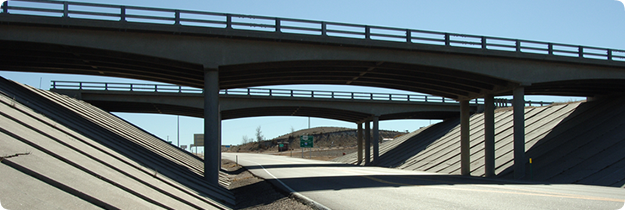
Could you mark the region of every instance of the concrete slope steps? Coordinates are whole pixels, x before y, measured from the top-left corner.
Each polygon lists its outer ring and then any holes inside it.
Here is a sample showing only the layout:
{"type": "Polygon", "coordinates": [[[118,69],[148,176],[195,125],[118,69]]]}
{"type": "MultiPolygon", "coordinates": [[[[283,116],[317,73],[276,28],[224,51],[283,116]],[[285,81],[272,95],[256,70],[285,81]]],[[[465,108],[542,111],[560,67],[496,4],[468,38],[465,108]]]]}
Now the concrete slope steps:
{"type": "MultiPolygon", "coordinates": [[[[423,128],[418,130],[417,130],[407,134],[401,136],[391,141],[380,144],[380,154],[382,154],[391,149],[395,147],[399,144],[411,137],[425,129],[423,128]]],[[[357,164],[357,152],[353,153],[347,154],[346,155],[333,159],[332,161],[345,163],[352,164],[357,164]]],[[[373,153],[372,147],[370,151],[372,155],[373,153]]],[[[363,145],[364,147],[364,143],[363,141],[363,145]]],[[[364,151],[363,154],[364,156],[364,151]]]]}
{"type": "MultiPolygon", "coordinates": [[[[506,114],[499,115],[499,120],[496,120],[495,129],[495,147],[496,163],[499,162],[505,163],[510,162],[513,157],[513,126],[511,112],[507,112],[506,114]]],[[[533,146],[533,144],[537,142],[537,137],[544,133],[540,128],[548,128],[537,122],[543,122],[547,120],[546,118],[554,113],[558,113],[554,116],[560,116],[567,113],[567,109],[564,107],[545,107],[541,108],[537,108],[525,109],[526,142],[525,147],[527,148],[533,146]]],[[[477,135],[471,135],[471,174],[477,176],[483,176],[485,172],[483,167],[484,163],[484,139],[484,125],[483,122],[477,128],[477,135]]],[[[451,173],[460,173],[460,168],[456,167],[451,173]]],[[[503,170],[502,167],[497,167],[496,170],[503,170]]]]}
{"type": "Polygon", "coordinates": [[[104,148],[98,148],[96,143],[85,137],[75,133],[61,125],[55,124],[44,116],[33,111],[2,96],[0,106],[0,138],[3,142],[0,146],[0,152],[7,154],[15,154],[27,151],[31,154],[8,159],[2,162],[17,170],[50,184],[97,206],[105,208],[115,208],[122,209],[130,207],[140,209],[180,209],[187,208],[220,209],[227,207],[200,195],[196,192],[188,189],[130,160],[124,160],[122,156],[104,148]]]}
{"type": "MultiPolygon", "coordinates": [[[[427,126],[407,134],[401,136],[391,141],[381,143],[379,148],[380,156],[382,156],[392,149],[396,148],[397,147],[401,144],[417,135],[428,128],[433,125],[428,125],[430,126],[427,126]]],[[[357,152],[355,153],[351,153],[337,158],[332,160],[332,161],[345,163],[352,164],[357,164],[357,152]]],[[[373,148],[370,149],[371,154],[373,154],[373,148]]],[[[364,165],[364,159],[362,164],[360,165],[364,165]]],[[[363,154],[364,156],[364,151],[363,154]]]]}
{"type": "MultiPolygon", "coordinates": [[[[411,138],[419,134],[426,129],[423,128],[418,130],[402,136],[392,141],[381,143],[379,146],[379,157],[381,158],[386,155],[392,149],[398,148],[402,144],[409,140],[411,138]]],[[[370,150],[370,154],[373,155],[373,147],[371,147],[370,150]]],[[[372,155],[370,161],[374,161],[372,155]]],[[[364,161],[360,165],[364,165],[364,161]]],[[[364,151],[363,154],[364,156],[364,151]]]]}
{"type": "MultiPolygon", "coordinates": [[[[590,126],[593,125],[588,123],[597,118],[592,117],[597,114],[611,109],[611,105],[596,106],[600,104],[597,103],[585,103],[583,107],[578,103],[573,103],[565,106],[572,107],[571,112],[562,119],[557,119],[560,121],[548,122],[544,122],[543,130],[545,130],[545,134],[540,136],[540,141],[536,143],[533,147],[526,147],[527,152],[525,157],[534,159],[534,168],[539,167],[539,165],[547,165],[551,163],[557,163],[550,159],[545,159],[545,155],[549,156],[551,154],[563,154],[568,152],[566,150],[571,148],[562,148],[561,145],[574,145],[576,142],[568,142],[570,138],[576,135],[577,131],[571,129],[579,125],[584,124],[583,127],[590,126]]],[[[504,177],[511,177],[511,168],[506,171],[499,174],[504,177]]]]}
{"type": "MultiPolygon", "coordinates": [[[[200,176],[187,168],[158,154],[163,152],[158,151],[156,153],[138,145],[133,141],[137,139],[124,138],[124,135],[119,135],[110,129],[105,129],[98,124],[93,123],[78,113],[74,110],[69,110],[64,107],[53,106],[57,104],[46,98],[41,98],[41,95],[36,93],[42,90],[35,90],[36,92],[27,91],[22,97],[31,97],[27,100],[33,100],[37,103],[31,103],[30,106],[37,106],[39,111],[43,111],[49,116],[55,116],[56,121],[60,120],[67,125],[89,137],[98,140],[102,143],[135,159],[140,161],[144,164],[149,165],[154,170],[166,175],[174,179],[182,181],[190,181],[190,184],[201,186],[205,184],[200,176]]],[[[217,191],[223,191],[223,188],[208,186],[202,186],[217,191]]],[[[26,86],[21,87],[32,90],[33,88],[26,86]]],[[[19,89],[19,85],[11,83],[15,86],[19,89]]],[[[128,125],[126,128],[135,126],[128,125]]],[[[124,129],[123,126],[118,129],[124,129]]]]}
{"type": "MultiPolygon", "coordinates": [[[[495,135],[496,170],[502,171],[502,166],[512,161],[512,112],[498,112],[495,116],[495,135]]],[[[460,157],[459,128],[454,130],[453,135],[448,135],[448,143],[454,147],[448,147],[444,150],[434,150],[430,152],[437,155],[439,156],[429,157],[433,160],[428,168],[421,167],[416,169],[443,173],[460,174],[460,157]],[[435,161],[442,159],[446,161],[435,161]]],[[[483,120],[483,115],[480,114],[471,118],[471,146],[472,174],[479,176],[484,175],[483,168],[479,167],[483,165],[484,150],[483,141],[484,141],[483,120]]],[[[539,109],[525,109],[525,116],[527,117],[526,124],[529,128],[528,130],[533,131],[532,126],[536,126],[534,122],[544,118],[541,114],[545,108],[539,109]]],[[[526,147],[530,147],[534,143],[530,137],[526,143],[526,147]]]]}
{"type": "MultiPolygon", "coordinates": [[[[530,148],[564,118],[573,110],[574,106],[548,106],[550,107],[538,108],[532,108],[540,111],[533,115],[526,119],[526,149],[530,148]]],[[[513,127],[511,112],[507,112],[505,118],[500,121],[497,121],[495,130],[496,134],[495,139],[496,174],[500,173],[507,168],[510,167],[513,162],[513,127]]],[[[471,151],[477,153],[471,156],[472,160],[471,167],[472,175],[480,176],[484,176],[484,149],[483,138],[478,141],[479,149],[478,151],[471,151]]]]}
{"type": "Polygon", "coordinates": [[[65,126],[69,126],[70,132],[80,131],[80,135],[93,139],[104,148],[106,148],[121,155],[117,159],[123,159],[137,161],[136,165],[149,168],[150,173],[157,171],[159,175],[171,179],[170,182],[175,183],[191,190],[196,194],[198,194],[219,200],[224,203],[229,203],[233,202],[233,198],[232,194],[223,188],[208,185],[202,180],[203,178],[192,172],[187,168],[176,164],[172,164],[172,161],[155,154],[139,148],[134,144],[127,140],[113,134],[109,131],[95,126],[74,113],[64,109],[37,95],[25,90],[19,86],[11,83],[0,82],[0,89],[4,92],[9,92],[13,95],[9,98],[14,98],[18,101],[26,104],[37,112],[54,118],[54,121],[48,120],[49,125],[53,127],[61,124],[65,126]]]}
{"type": "MultiPolygon", "coordinates": [[[[542,180],[546,180],[554,182],[575,183],[582,179],[595,173],[602,173],[603,169],[609,167],[623,159],[623,155],[619,154],[623,147],[622,141],[625,133],[622,120],[625,115],[625,111],[619,108],[624,101],[622,100],[615,100],[605,104],[600,108],[607,107],[605,110],[599,108],[586,111],[584,115],[579,115],[570,120],[569,126],[562,128],[567,132],[563,132],[558,135],[553,135],[550,140],[536,149],[554,151],[549,153],[543,153],[537,157],[535,177],[542,180]],[[593,122],[592,124],[582,123],[584,122],[593,122]]],[[[600,104],[595,102],[584,104],[587,105],[600,104]]]]}
{"type": "Polygon", "coordinates": [[[387,149],[387,152],[380,156],[380,159],[377,163],[377,165],[385,167],[393,167],[398,166],[403,164],[410,158],[419,152],[427,149],[428,145],[435,140],[439,138],[452,128],[458,123],[458,119],[450,119],[443,122],[432,125],[403,142],[396,147],[391,149],[387,149]]]}
{"type": "MultiPolygon", "coordinates": [[[[75,99],[62,95],[47,91],[35,89],[31,87],[24,86],[32,91],[39,94],[60,105],[75,112],[85,119],[121,137],[146,149],[150,152],[155,153],[171,162],[184,167],[180,171],[184,173],[192,172],[199,176],[203,176],[203,164],[200,159],[191,154],[179,149],[164,141],[142,132],[134,126],[124,121],[85,102],[75,100],[75,99]]],[[[220,184],[226,185],[227,176],[220,172],[220,184]]]]}
{"type": "Polygon", "coordinates": [[[166,157],[181,164],[191,168],[198,174],[202,174],[203,163],[200,159],[188,154],[184,151],[171,146],[169,143],[163,141],[138,129],[125,121],[89,104],[88,103],[76,100],[67,96],[47,91],[40,90],[30,87],[31,90],[67,108],[75,111],[87,119],[107,129],[133,141],[142,146],[157,152],[166,157]]]}

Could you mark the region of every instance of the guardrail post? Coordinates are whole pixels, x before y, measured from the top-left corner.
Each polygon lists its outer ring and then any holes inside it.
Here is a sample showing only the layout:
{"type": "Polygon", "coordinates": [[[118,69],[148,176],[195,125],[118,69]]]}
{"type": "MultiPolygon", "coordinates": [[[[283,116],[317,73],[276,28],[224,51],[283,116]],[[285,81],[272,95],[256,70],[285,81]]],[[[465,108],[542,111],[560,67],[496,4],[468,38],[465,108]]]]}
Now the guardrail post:
{"type": "Polygon", "coordinates": [[[8,2],[10,1],[4,1],[2,4],[2,13],[4,14],[8,14],[8,2]]]}
{"type": "Polygon", "coordinates": [[[311,91],[311,98],[314,98],[314,91],[311,91]]]}
{"type": "Polygon", "coordinates": [[[548,53],[549,55],[553,55],[554,54],[553,49],[553,44],[552,43],[548,43],[548,53]]]}
{"type": "Polygon", "coordinates": [[[79,81],[79,90],[80,90],[84,89],[81,87],[83,86],[81,81],[80,83],[79,81]]]}
{"type": "Polygon", "coordinates": [[[226,27],[227,29],[231,29],[233,28],[232,25],[232,15],[230,14],[226,14],[226,27]]]}
{"type": "Polygon", "coordinates": [[[247,90],[247,95],[250,96],[251,96],[251,90],[249,87],[247,90]]]}
{"type": "Polygon", "coordinates": [[[389,101],[392,101],[392,94],[389,94],[389,101]]]}
{"type": "Polygon", "coordinates": [[[180,21],[180,10],[175,10],[175,25],[179,25],[181,24],[180,21]]]}
{"type": "Polygon", "coordinates": [[[269,96],[272,96],[272,89],[269,89],[269,96]]]}
{"type": "Polygon", "coordinates": [[[370,93],[370,100],[373,100],[373,93],[370,93]]]}
{"type": "Polygon", "coordinates": [[[427,95],[424,97],[426,103],[427,101],[428,103],[428,96],[427,95]]]}
{"type": "Polygon", "coordinates": [[[613,60],[612,51],[612,49],[608,49],[607,52],[607,59],[609,60],[613,60]]]}
{"type": "Polygon", "coordinates": [[[126,6],[121,6],[120,9],[120,21],[125,22],[126,22],[126,6]]]}
{"type": "Polygon", "coordinates": [[[182,86],[178,86],[179,92],[180,93],[182,93],[182,86]]]}
{"type": "Polygon", "coordinates": [[[105,91],[108,91],[108,83],[105,83],[105,91]]]}
{"type": "Polygon", "coordinates": [[[281,31],[281,20],[278,18],[276,18],[275,21],[275,32],[276,32],[280,33],[281,31]]]}
{"type": "Polygon", "coordinates": [[[133,91],[133,84],[130,84],[130,91],[133,91]]]}
{"type": "Polygon", "coordinates": [[[580,58],[583,58],[584,53],[583,48],[584,47],[580,46],[578,48],[578,54],[580,58]]]}
{"type": "Polygon", "coordinates": [[[64,6],[63,13],[63,17],[65,18],[69,18],[69,3],[67,2],[63,2],[63,8],[64,6]]]}
{"type": "Polygon", "coordinates": [[[371,39],[370,32],[370,26],[365,26],[365,39],[369,40],[371,39]]]}
{"type": "Polygon", "coordinates": [[[290,96],[293,97],[294,97],[294,91],[292,90],[290,90],[290,96]]]}
{"type": "Polygon", "coordinates": [[[334,99],[334,92],[331,92],[331,98],[334,99]]]}
{"type": "Polygon", "coordinates": [[[442,97],[442,103],[445,103],[445,99],[446,98],[442,97]]]}
{"type": "Polygon", "coordinates": [[[154,92],[158,92],[158,86],[156,85],[154,85],[154,92]]]}
{"type": "Polygon", "coordinates": [[[487,49],[487,41],[486,37],[481,37],[481,45],[482,49],[487,49]]]}
{"type": "Polygon", "coordinates": [[[406,42],[408,43],[412,43],[411,31],[410,29],[406,29],[406,42]]]}
{"type": "Polygon", "coordinates": [[[410,95],[407,95],[407,101],[410,102],[411,100],[410,99],[410,95]]]}
{"type": "Polygon", "coordinates": [[[445,46],[450,46],[450,35],[449,33],[445,33],[444,36],[445,46]]]}
{"type": "Polygon", "coordinates": [[[56,89],[56,81],[52,81],[52,88],[55,89],[56,89]]]}
{"type": "Polygon", "coordinates": [[[323,36],[327,36],[327,24],[325,22],[321,22],[321,30],[322,34],[321,35],[323,36]]]}
{"type": "Polygon", "coordinates": [[[516,52],[521,52],[521,44],[520,40],[516,40],[515,44],[516,50],[516,52]]]}

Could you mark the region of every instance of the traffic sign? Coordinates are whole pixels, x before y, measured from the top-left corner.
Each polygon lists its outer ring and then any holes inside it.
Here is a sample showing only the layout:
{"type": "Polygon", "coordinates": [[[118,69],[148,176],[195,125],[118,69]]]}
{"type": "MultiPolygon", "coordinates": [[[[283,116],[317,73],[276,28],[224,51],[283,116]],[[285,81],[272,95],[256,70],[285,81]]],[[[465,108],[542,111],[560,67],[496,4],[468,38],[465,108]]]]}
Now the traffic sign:
{"type": "Polygon", "coordinates": [[[313,147],[313,143],[314,137],[312,136],[301,136],[300,139],[300,147],[305,148],[303,147],[308,147],[312,148],[313,147]]]}

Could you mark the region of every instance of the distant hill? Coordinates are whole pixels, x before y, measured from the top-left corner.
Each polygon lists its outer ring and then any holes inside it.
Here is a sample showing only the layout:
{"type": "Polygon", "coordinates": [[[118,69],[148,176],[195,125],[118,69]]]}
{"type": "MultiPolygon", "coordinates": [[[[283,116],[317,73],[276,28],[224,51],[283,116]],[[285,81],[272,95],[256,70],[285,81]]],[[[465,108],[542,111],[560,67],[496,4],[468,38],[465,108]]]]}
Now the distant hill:
{"type": "MultiPolygon", "coordinates": [[[[277,152],[277,148],[280,143],[289,143],[291,149],[299,149],[299,138],[303,135],[310,135],[314,137],[314,146],[326,148],[329,147],[357,147],[357,140],[356,129],[337,127],[314,127],[316,128],[304,129],[282,135],[270,140],[263,141],[261,146],[262,150],[275,149],[277,152]]],[[[394,138],[406,134],[406,132],[380,130],[380,141],[384,138],[394,138]]],[[[239,151],[256,151],[260,149],[257,141],[238,146],[239,151]]]]}

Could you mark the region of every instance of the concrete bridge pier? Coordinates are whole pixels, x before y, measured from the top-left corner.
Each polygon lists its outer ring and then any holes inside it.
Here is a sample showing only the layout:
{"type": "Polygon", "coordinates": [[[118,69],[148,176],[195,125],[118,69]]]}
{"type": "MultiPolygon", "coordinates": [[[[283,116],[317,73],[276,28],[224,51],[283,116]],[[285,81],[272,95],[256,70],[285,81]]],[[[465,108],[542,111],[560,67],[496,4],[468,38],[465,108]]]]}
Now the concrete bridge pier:
{"type": "Polygon", "coordinates": [[[484,120],[485,144],[484,142],[485,148],[485,177],[495,177],[495,132],[494,109],[494,94],[487,94],[484,98],[484,120]]]}
{"type": "Polygon", "coordinates": [[[524,97],[524,86],[518,86],[513,91],[513,133],[514,162],[514,179],[522,179],[525,175],[525,164],[527,161],[525,158],[525,141],[524,108],[525,104],[524,97]]]}
{"type": "Polygon", "coordinates": [[[372,136],[373,142],[373,165],[376,165],[379,158],[379,146],[380,142],[379,125],[379,116],[374,116],[372,117],[373,121],[373,138],[372,136]]]}
{"type": "Polygon", "coordinates": [[[217,69],[204,69],[204,146],[205,152],[204,162],[205,178],[209,184],[212,184],[218,187],[218,175],[220,167],[220,160],[221,156],[220,152],[221,146],[221,120],[219,114],[219,74],[217,69]]]}
{"type": "Polygon", "coordinates": [[[470,115],[469,100],[460,100],[460,107],[461,139],[461,175],[470,175],[470,138],[469,125],[470,115]]]}
{"type": "Polygon", "coordinates": [[[358,123],[357,124],[357,146],[358,150],[357,163],[359,166],[362,162],[363,158],[363,134],[362,123],[360,122],[358,123]]]}
{"type": "Polygon", "coordinates": [[[371,160],[371,136],[370,121],[366,121],[364,124],[365,138],[365,145],[364,150],[365,154],[364,156],[365,162],[365,166],[367,166],[371,164],[370,162],[371,160]]]}

